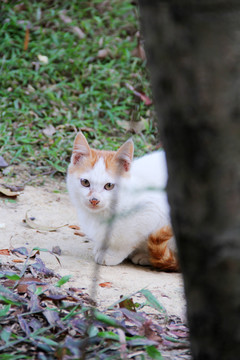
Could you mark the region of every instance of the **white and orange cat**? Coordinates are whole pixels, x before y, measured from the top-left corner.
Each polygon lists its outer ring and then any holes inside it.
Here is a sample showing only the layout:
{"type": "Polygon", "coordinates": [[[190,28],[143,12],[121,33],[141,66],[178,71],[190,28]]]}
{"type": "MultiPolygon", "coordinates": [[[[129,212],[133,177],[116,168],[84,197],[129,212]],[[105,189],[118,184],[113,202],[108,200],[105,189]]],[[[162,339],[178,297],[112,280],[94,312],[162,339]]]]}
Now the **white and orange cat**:
{"type": "Polygon", "coordinates": [[[100,264],[107,265],[117,265],[127,258],[131,259],[133,263],[143,265],[153,265],[163,270],[177,271],[178,267],[175,242],[171,229],[169,215],[169,207],[166,194],[164,189],[167,181],[167,169],[164,151],[157,151],[133,160],[134,145],[132,140],[128,140],[116,151],[95,150],[90,147],[84,135],[80,131],[75,138],[71,160],[68,170],[67,185],[71,200],[77,209],[81,230],[93,241],[95,261],[100,264]]]}

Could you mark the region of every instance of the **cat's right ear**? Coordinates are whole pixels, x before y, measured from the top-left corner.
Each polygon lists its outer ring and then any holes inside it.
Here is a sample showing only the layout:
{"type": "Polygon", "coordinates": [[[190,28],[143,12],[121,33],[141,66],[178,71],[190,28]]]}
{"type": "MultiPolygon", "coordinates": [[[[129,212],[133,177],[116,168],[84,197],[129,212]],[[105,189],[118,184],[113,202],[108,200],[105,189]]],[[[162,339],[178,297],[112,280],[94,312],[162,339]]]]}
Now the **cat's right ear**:
{"type": "Polygon", "coordinates": [[[80,132],[76,135],[73,146],[73,151],[71,161],[73,165],[75,165],[80,162],[82,158],[90,155],[90,147],[85,137],[82,132],[80,132]]]}
{"type": "Polygon", "coordinates": [[[120,147],[116,153],[115,158],[120,165],[121,166],[121,170],[123,170],[127,172],[130,170],[132,159],[133,161],[134,148],[134,144],[132,140],[133,139],[129,139],[120,147]]]}

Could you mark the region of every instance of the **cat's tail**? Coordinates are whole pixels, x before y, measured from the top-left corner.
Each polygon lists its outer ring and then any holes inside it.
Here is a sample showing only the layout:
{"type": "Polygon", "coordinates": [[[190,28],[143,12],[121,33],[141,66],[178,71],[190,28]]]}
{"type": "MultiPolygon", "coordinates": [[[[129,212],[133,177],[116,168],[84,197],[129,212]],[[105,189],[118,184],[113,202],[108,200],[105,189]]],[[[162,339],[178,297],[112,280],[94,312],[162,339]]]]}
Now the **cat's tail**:
{"type": "Polygon", "coordinates": [[[179,266],[177,258],[175,253],[169,246],[169,241],[173,236],[172,230],[170,226],[165,226],[160,229],[149,235],[148,240],[148,246],[150,257],[150,261],[153,266],[166,271],[179,271],[179,266]]]}

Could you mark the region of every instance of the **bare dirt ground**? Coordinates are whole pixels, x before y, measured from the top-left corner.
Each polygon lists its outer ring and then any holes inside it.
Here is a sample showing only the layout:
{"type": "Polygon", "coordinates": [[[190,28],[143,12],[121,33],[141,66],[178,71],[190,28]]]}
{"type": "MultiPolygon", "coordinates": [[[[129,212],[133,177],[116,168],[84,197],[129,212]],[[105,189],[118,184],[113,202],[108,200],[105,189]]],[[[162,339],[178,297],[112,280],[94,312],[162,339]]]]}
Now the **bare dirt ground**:
{"type": "Polygon", "coordinates": [[[36,246],[51,250],[55,246],[59,246],[61,250],[60,260],[61,266],[56,260],[54,256],[48,253],[40,253],[46,265],[61,276],[71,274],[72,276],[68,285],[84,289],[89,295],[93,295],[92,289],[95,283],[96,292],[94,295],[99,307],[104,308],[119,300],[120,296],[131,294],[145,287],[151,291],[167,311],[168,315],[174,315],[185,321],[185,302],[181,274],[160,272],[147,267],[137,266],[127,261],[117,266],[95,266],[92,251],[91,243],[87,242],[86,238],[74,234],[74,230],[66,226],[53,232],[39,231],[29,227],[23,221],[27,210],[29,216],[34,217],[37,224],[56,226],[67,224],[72,225],[78,224],[75,210],[70,203],[64,182],[50,181],[42,187],[26,186],[22,194],[18,197],[16,202],[12,203],[3,198],[0,199],[0,248],[13,248],[24,246],[30,249],[36,246]],[[111,287],[102,287],[98,284],[109,282],[111,287]]]}

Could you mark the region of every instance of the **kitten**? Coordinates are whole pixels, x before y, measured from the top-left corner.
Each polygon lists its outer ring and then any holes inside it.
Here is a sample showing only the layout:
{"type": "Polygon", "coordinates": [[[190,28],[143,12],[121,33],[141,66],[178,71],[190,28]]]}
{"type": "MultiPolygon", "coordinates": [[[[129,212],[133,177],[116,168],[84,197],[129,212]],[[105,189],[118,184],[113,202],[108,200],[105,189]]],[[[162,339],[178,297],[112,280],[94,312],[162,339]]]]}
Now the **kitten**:
{"type": "Polygon", "coordinates": [[[95,261],[100,264],[107,265],[117,265],[127,258],[131,259],[133,263],[143,265],[153,265],[161,269],[174,271],[178,270],[178,263],[176,257],[176,249],[169,218],[169,207],[166,194],[164,190],[167,180],[167,169],[164,151],[156,151],[133,161],[134,145],[131,139],[124,143],[117,152],[91,149],[83,133],[79,132],[75,138],[71,160],[68,170],[67,185],[71,200],[77,209],[81,230],[93,241],[95,261]]]}

